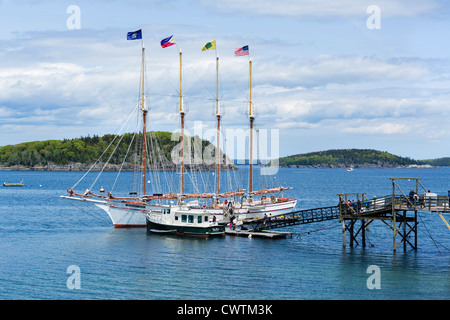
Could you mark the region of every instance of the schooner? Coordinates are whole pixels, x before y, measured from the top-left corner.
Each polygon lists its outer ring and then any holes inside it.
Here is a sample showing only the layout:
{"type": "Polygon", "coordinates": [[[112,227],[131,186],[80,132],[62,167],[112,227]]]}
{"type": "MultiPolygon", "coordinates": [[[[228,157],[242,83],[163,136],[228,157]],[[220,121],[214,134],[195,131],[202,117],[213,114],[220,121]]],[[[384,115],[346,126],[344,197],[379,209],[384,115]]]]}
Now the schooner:
{"type": "MultiPolygon", "coordinates": [[[[276,216],[285,214],[293,211],[297,202],[295,199],[272,196],[267,198],[266,194],[279,193],[291,188],[282,187],[253,191],[253,125],[255,118],[252,107],[251,92],[251,83],[252,63],[249,58],[250,87],[249,104],[250,138],[250,154],[249,191],[241,190],[225,192],[220,191],[220,171],[221,167],[220,146],[220,127],[221,115],[219,107],[218,85],[219,73],[219,57],[216,55],[216,105],[217,135],[215,177],[215,192],[194,193],[185,193],[185,165],[184,161],[185,141],[184,133],[185,125],[185,112],[183,104],[182,85],[182,53],[179,49],[180,84],[179,91],[179,109],[181,132],[181,148],[180,152],[181,160],[179,193],[173,194],[147,193],[146,184],[147,180],[146,175],[148,169],[146,128],[148,109],[146,105],[144,81],[145,61],[145,49],[142,43],[142,74],[140,110],[142,117],[142,144],[141,167],[142,187],[141,194],[128,197],[122,197],[114,196],[110,191],[106,195],[93,193],[88,189],[83,193],[74,191],[76,185],[68,189],[69,196],[61,195],[65,199],[91,203],[104,210],[109,216],[115,228],[132,227],[146,227],[150,231],[159,231],[183,234],[205,236],[223,234],[223,225],[230,220],[231,215],[235,216],[238,221],[244,222],[248,219],[262,218],[266,215],[276,216]],[[197,201],[186,201],[190,199],[210,199],[209,206],[199,205],[197,201]],[[234,201],[224,201],[220,199],[234,199],[234,201]],[[257,195],[261,195],[260,200],[255,199],[257,195]]],[[[127,33],[127,40],[133,40],[142,39],[142,30],[127,33]]],[[[161,46],[165,48],[175,44],[172,37],[161,40],[161,46]]],[[[205,50],[212,50],[211,46],[205,50]]],[[[246,49],[248,54],[248,45],[246,49]]]]}

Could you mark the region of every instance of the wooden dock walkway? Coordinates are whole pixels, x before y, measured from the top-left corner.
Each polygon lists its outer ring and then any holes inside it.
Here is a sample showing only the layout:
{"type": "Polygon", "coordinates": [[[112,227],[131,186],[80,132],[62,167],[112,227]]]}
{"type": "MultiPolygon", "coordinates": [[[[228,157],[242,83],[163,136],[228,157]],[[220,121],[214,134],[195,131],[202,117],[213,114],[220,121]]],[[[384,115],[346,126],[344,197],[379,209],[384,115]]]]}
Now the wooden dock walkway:
{"type": "Polygon", "coordinates": [[[326,207],[310,209],[304,209],[296,211],[286,214],[282,216],[273,217],[269,219],[254,219],[243,222],[247,228],[255,231],[259,231],[277,228],[287,227],[296,225],[313,223],[332,220],[339,219],[340,215],[339,206],[329,206],[331,207],[326,207]]]}

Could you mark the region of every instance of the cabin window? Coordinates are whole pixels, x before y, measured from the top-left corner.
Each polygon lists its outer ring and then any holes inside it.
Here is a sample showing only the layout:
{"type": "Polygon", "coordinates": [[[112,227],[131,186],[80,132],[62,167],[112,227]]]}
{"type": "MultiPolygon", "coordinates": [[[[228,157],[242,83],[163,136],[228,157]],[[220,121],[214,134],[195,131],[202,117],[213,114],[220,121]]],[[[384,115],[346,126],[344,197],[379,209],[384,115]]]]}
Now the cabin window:
{"type": "Polygon", "coordinates": [[[179,220],[179,216],[175,216],[175,220],[178,221],[179,220]]]}
{"type": "Polygon", "coordinates": [[[189,215],[188,218],[188,223],[193,223],[194,221],[194,216],[193,215],[189,215]]]}
{"type": "Polygon", "coordinates": [[[202,223],[202,217],[200,216],[198,216],[197,222],[200,223],[202,223]]]}
{"type": "Polygon", "coordinates": [[[182,215],[182,220],[180,221],[185,222],[187,221],[187,215],[182,215]]]}
{"type": "Polygon", "coordinates": [[[208,222],[209,217],[207,216],[204,217],[204,222],[208,222]]]}

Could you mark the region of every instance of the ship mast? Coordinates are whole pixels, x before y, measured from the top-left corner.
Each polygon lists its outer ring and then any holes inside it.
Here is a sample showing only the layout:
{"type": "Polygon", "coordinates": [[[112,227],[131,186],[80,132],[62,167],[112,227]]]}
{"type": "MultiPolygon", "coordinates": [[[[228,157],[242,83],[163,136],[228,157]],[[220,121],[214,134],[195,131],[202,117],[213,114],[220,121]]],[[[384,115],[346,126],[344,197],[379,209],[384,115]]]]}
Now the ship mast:
{"type": "Polygon", "coordinates": [[[216,60],[216,106],[217,128],[217,135],[216,133],[217,139],[216,160],[216,194],[218,198],[218,196],[220,192],[220,124],[221,116],[219,110],[219,99],[218,95],[219,77],[218,73],[219,71],[219,58],[217,55],[216,60]]]}
{"type": "Polygon", "coordinates": [[[181,150],[180,154],[181,158],[180,183],[180,195],[179,200],[182,201],[184,193],[184,135],[184,119],[185,113],[183,109],[182,88],[182,51],[178,47],[178,45],[174,42],[173,35],[169,37],[161,40],[161,47],[166,48],[171,46],[175,44],[179,52],[179,56],[180,62],[179,61],[180,71],[180,80],[179,103],[179,107],[181,127],[181,150]]]}
{"type": "Polygon", "coordinates": [[[146,161],[147,163],[146,154],[146,120],[147,110],[145,104],[145,91],[144,93],[145,87],[144,83],[145,57],[145,49],[146,48],[142,47],[142,98],[141,105],[142,103],[143,123],[143,134],[142,161],[142,191],[143,197],[146,193],[146,161]]]}
{"type": "Polygon", "coordinates": [[[250,144],[249,159],[250,163],[249,174],[249,197],[250,201],[252,199],[253,185],[253,128],[254,116],[252,110],[252,62],[250,59],[249,64],[249,75],[250,73],[249,82],[249,109],[250,131],[250,141],[249,146],[250,144]]]}
{"type": "Polygon", "coordinates": [[[183,196],[184,192],[184,117],[185,113],[183,109],[182,92],[182,54],[181,49],[179,53],[180,59],[180,89],[179,94],[180,102],[180,110],[181,132],[181,168],[180,187],[180,195],[183,196]]]}

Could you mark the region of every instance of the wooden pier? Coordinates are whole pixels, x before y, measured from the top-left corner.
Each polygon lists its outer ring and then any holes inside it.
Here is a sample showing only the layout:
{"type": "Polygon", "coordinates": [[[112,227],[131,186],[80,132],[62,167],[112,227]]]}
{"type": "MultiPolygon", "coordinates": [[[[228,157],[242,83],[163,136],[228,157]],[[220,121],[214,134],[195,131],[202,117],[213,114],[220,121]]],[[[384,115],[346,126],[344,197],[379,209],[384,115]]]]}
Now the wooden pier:
{"type": "Polygon", "coordinates": [[[274,232],[268,230],[296,225],[320,222],[339,219],[342,223],[343,247],[347,246],[347,233],[349,234],[350,246],[359,245],[366,248],[366,231],[370,224],[380,220],[393,230],[393,248],[394,252],[402,244],[404,252],[409,248],[417,250],[417,240],[418,212],[437,213],[450,230],[450,226],[441,213],[450,213],[450,201],[448,196],[438,195],[429,192],[421,183],[419,178],[391,178],[392,186],[392,194],[380,197],[367,198],[366,193],[345,193],[339,194],[339,204],[335,206],[295,211],[288,214],[267,219],[257,219],[244,221],[242,230],[227,230],[226,234],[235,236],[260,237],[276,239],[283,238],[294,233],[274,232]],[[412,185],[405,194],[401,187],[400,182],[412,185]]]}
{"type": "Polygon", "coordinates": [[[305,209],[296,211],[280,216],[264,219],[256,219],[246,220],[244,223],[245,226],[252,230],[258,231],[270,229],[280,228],[303,224],[307,224],[331,220],[339,219],[340,215],[339,206],[334,206],[310,209],[305,209]]]}
{"type": "Polygon", "coordinates": [[[350,247],[361,244],[364,248],[366,245],[366,230],[370,224],[376,221],[381,221],[393,230],[393,250],[395,251],[401,244],[405,252],[409,247],[413,250],[417,250],[417,240],[418,211],[433,212],[438,214],[450,230],[449,224],[443,217],[441,213],[450,211],[448,196],[440,196],[429,192],[421,183],[419,178],[391,178],[392,184],[392,194],[386,196],[369,199],[366,197],[366,193],[350,193],[338,194],[339,198],[339,209],[340,215],[339,219],[342,223],[343,246],[346,247],[346,233],[349,232],[350,242],[350,247]],[[407,195],[399,185],[398,181],[406,181],[414,184],[407,195]]]}

